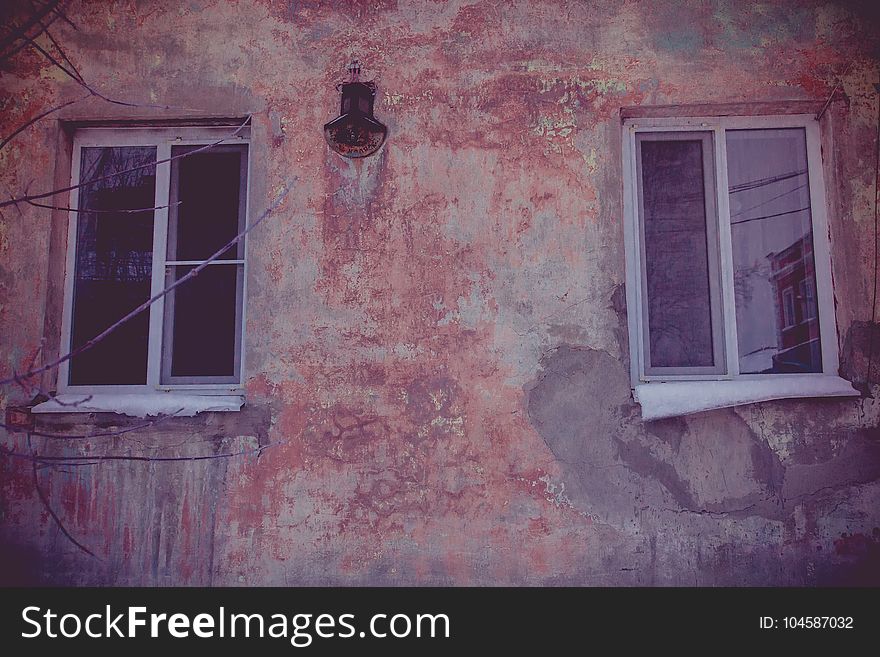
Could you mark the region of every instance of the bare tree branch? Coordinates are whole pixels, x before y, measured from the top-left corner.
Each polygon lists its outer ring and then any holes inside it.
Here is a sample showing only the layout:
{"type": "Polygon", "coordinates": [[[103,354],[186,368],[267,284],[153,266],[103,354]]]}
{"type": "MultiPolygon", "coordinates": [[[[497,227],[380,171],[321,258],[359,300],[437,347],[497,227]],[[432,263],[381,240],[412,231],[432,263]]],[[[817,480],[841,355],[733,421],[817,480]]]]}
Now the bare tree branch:
{"type": "Polygon", "coordinates": [[[85,182],[39,194],[30,195],[26,192],[24,196],[16,198],[14,197],[7,201],[0,202],[0,208],[49,197],[83,187],[91,185],[104,180],[110,179],[129,172],[152,167],[203,152],[237,136],[247,126],[251,119],[251,114],[246,119],[233,133],[205,146],[160,160],[118,171],[108,175],[94,178],[85,182]]]}
{"type": "MultiPolygon", "coordinates": [[[[69,532],[51,506],[48,499],[39,482],[37,467],[38,461],[33,459],[32,465],[34,485],[39,497],[45,508],[56,524],[64,536],[80,549],[91,556],[100,560],[93,552],[74,538],[69,532]]],[[[30,436],[28,436],[28,447],[32,450],[30,436]]]]}
{"type": "MultiPolygon", "coordinates": [[[[57,434],[32,430],[27,433],[30,435],[49,439],[62,440],[81,440],[97,438],[113,438],[147,428],[154,427],[164,421],[175,417],[185,409],[181,408],[172,413],[160,415],[153,420],[130,427],[108,431],[98,431],[85,434],[74,435],[72,434],[57,434]]],[[[11,433],[16,432],[16,427],[0,423],[0,427],[11,433]]],[[[57,403],[62,403],[57,399],[53,399],[57,403]]],[[[76,403],[84,403],[86,399],[76,403]]]]}
{"type": "Polygon", "coordinates": [[[26,22],[23,25],[13,28],[13,32],[0,40],[0,51],[8,47],[20,38],[28,31],[36,25],[40,20],[51,12],[61,4],[61,0],[54,0],[43,6],[39,12],[33,16],[26,22]]]}
{"type": "Polygon", "coordinates": [[[41,119],[68,106],[81,101],[89,97],[90,96],[83,96],[83,97],[72,100],[53,107],[39,114],[14,131],[0,142],[0,150],[4,147],[17,135],[41,119]]]}
{"type": "MultiPolygon", "coordinates": [[[[88,96],[56,106],[32,119],[16,130],[0,142],[0,150],[15,136],[28,127],[46,116],[67,106],[93,96],[110,103],[130,107],[161,109],[188,109],[167,105],[137,103],[117,100],[106,96],[87,83],[82,75],[57,41],[48,30],[49,26],[60,17],[78,30],[77,26],[69,20],[59,7],[60,2],[54,2],[49,10],[55,13],[46,24],[42,22],[47,12],[40,13],[34,7],[34,14],[27,25],[5,39],[13,44],[16,40],[21,39],[21,43],[11,51],[0,55],[0,61],[8,58],[23,48],[29,45],[33,47],[58,68],[89,92],[88,96]],[[71,70],[64,66],[46,50],[36,43],[35,39],[45,32],[45,34],[69,66],[71,70]],[[27,31],[36,26],[40,28],[35,34],[29,36],[27,31]]],[[[0,45],[0,51],[4,46],[0,45]]]]}
{"type": "Polygon", "coordinates": [[[121,326],[150,307],[154,303],[181,285],[195,277],[211,263],[219,258],[230,248],[236,245],[250,232],[258,226],[279,207],[290,191],[290,184],[286,184],[271,204],[258,218],[219,249],[203,262],[137,307],[96,336],[77,348],[49,363],[38,368],[34,368],[27,372],[0,381],[0,386],[22,380],[26,380],[50,370],[93,347],[121,326]]]}
{"type": "Polygon", "coordinates": [[[155,210],[175,207],[181,205],[184,201],[179,201],[165,205],[160,205],[146,208],[102,210],[100,209],[80,209],[62,206],[58,206],[39,203],[31,201],[27,201],[28,204],[35,207],[78,213],[98,214],[101,213],[115,214],[126,213],[136,213],[151,212],[155,210]]]}
{"type": "MultiPolygon", "coordinates": [[[[36,399],[41,395],[46,397],[63,407],[76,407],[88,402],[92,399],[92,395],[88,395],[82,399],[72,402],[65,402],[57,398],[55,394],[45,391],[39,386],[34,386],[30,385],[23,379],[20,376],[17,383],[26,396],[36,399]]],[[[34,350],[25,369],[29,370],[33,369],[38,357],[42,352],[45,338],[43,338],[39,347],[34,350]]],[[[14,427],[10,427],[4,424],[0,423],[0,427],[6,428],[7,430],[14,431],[14,427]]],[[[17,375],[14,367],[13,369],[13,375],[17,375]]]]}
{"type": "Polygon", "coordinates": [[[145,462],[189,462],[220,459],[251,455],[259,455],[265,450],[280,444],[276,442],[241,451],[216,454],[193,456],[163,457],[112,455],[98,455],[50,456],[22,453],[0,448],[0,455],[6,456],[43,464],[54,464],[58,463],[73,464],[80,462],[96,462],[122,461],[145,462]]]}
{"type": "MultiPolygon", "coordinates": [[[[75,65],[70,59],[58,42],[49,31],[49,27],[52,21],[58,18],[58,13],[51,20],[49,24],[44,24],[42,20],[39,21],[40,26],[42,27],[42,31],[52,43],[57,51],[70,67],[80,81],[84,81],[84,78],[75,65]]],[[[33,7],[33,2],[30,3],[33,7]]]]}
{"type": "Polygon", "coordinates": [[[69,70],[47,51],[38,44],[35,39],[23,34],[22,38],[39,52],[56,67],[67,75],[75,82],[91,93],[90,94],[109,103],[127,107],[162,109],[185,109],[167,105],[129,102],[115,99],[108,97],[91,86],[83,79],[69,70]]]}
{"type": "MultiPolygon", "coordinates": [[[[26,39],[22,38],[21,42],[6,52],[0,54],[0,62],[7,60],[25,48],[28,47],[29,43],[26,39]]],[[[50,26],[58,19],[57,15],[50,18],[46,24],[40,23],[39,28],[34,34],[30,35],[31,40],[38,37],[50,26]]],[[[25,36],[29,30],[24,32],[25,36]]]]}
{"type": "Polygon", "coordinates": [[[71,20],[64,12],[58,4],[52,10],[55,15],[59,17],[65,22],[69,24],[74,30],[79,31],[78,25],[71,20]]]}
{"type": "Polygon", "coordinates": [[[57,68],[63,72],[75,82],[95,96],[110,103],[130,107],[142,107],[149,106],[130,102],[115,100],[104,95],[92,87],[83,79],[63,65],[50,53],[39,45],[34,39],[27,36],[23,36],[24,39],[47,59],[57,68]]]}
{"type": "MultiPolygon", "coordinates": [[[[128,107],[168,109],[183,109],[170,106],[129,102],[110,98],[89,84],[49,29],[59,18],[75,29],[80,29],[64,14],[65,3],[60,0],[42,0],[37,4],[29,0],[33,14],[0,38],[0,62],[29,46],[88,93],[83,97],[67,101],[41,112],[0,140],[0,150],[18,135],[42,119],[71,105],[94,96],[108,103],[128,107]]],[[[183,409],[134,426],[118,429],[109,429],[77,435],[32,431],[27,433],[27,453],[14,451],[0,445],[0,455],[31,461],[35,490],[45,509],[63,535],[80,550],[99,560],[96,554],[73,536],[51,505],[49,498],[40,483],[38,471],[43,468],[90,466],[112,461],[163,462],[185,462],[229,458],[254,454],[259,457],[264,450],[278,443],[272,443],[243,451],[193,456],[150,456],[94,455],[52,456],[38,454],[32,445],[32,436],[57,440],[81,440],[97,438],[110,438],[152,427],[164,420],[178,415],[183,409]]],[[[50,370],[93,347],[121,326],[150,307],[154,303],[199,274],[205,267],[219,258],[281,206],[290,190],[292,179],[282,189],[266,210],[253,222],[209,258],[85,343],[50,363],[36,367],[40,349],[35,350],[24,374],[13,371],[12,379],[0,380],[0,385],[15,383],[26,392],[43,391],[31,384],[32,378],[50,370]]],[[[15,206],[21,216],[21,203],[27,203],[35,207],[70,212],[112,212],[103,210],[84,210],[36,202],[130,172],[152,167],[203,152],[237,136],[251,121],[250,114],[232,134],[204,147],[52,191],[30,196],[27,186],[22,197],[0,202],[0,207],[15,206]]],[[[168,205],[112,211],[130,213],[147,212],[179,205],[179,201],[168,205]]],[[[58,404],[75,406],[84,402],[63,403],[56,398],[58,404]]],[[[11,432],[16,428],[0,423],[0,427],[11,432]]]]}

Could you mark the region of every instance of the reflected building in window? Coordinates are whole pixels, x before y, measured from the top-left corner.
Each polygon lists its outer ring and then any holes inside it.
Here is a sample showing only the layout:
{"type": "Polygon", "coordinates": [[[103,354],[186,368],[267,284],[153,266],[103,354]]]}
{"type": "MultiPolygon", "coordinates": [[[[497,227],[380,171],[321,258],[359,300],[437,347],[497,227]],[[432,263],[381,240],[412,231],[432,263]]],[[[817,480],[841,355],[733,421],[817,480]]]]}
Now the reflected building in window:
{"type": "Polygon", "coordinates": [[[767,256],[771,269],[769,278],[773,291],[777,332],[778,351],[773,355],[771,372],[792,373],[815,371],[815,364],[822,362],[815,288],[815,273],[811,232],[779,252],[771,252],[767,256]]]}

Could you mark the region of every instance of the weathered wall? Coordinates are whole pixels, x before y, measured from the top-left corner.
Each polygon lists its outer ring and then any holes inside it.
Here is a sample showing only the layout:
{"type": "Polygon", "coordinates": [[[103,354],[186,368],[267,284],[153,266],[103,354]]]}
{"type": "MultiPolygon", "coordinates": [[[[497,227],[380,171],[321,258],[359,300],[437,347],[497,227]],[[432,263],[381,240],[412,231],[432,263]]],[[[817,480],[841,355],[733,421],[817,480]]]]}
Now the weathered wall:
{"type": "MultiPolygon", "coordinates": [[[[822,124],[843,374],[866,379],[873,258],[873,152],[876,126],[878,17],[855,2],[482,2],[73,2],[68,10],[79,31],[59,21],[55,33],[86,79],[109,97],[237,116],[254,112],[252,216],[260,212],[283,183],[297,177],[286,205],[250,236],[246,350],[247,404],[242,413],[170,420],[111,439],[64,441],[33,438],[33,448],[52,454],[206,455],[274,442],[261,456],[167,463],[115,462],[38,470],[40,485],[70,532],[98,555],[91,559],[63,537],[36,494],[30,462],[0,459],[5,577],[78,584],[880,584],[880,402],[870,399],[765,403],[652,423],[643,422],[629,392],[623,250],[620,107],[645,105],[825,100],[843,70],[843,99],[833,103],[822,124]],[[326,148],[320,128],[339,108],[335,86],[353,56],[378,80],[377,116],[389,126],[389,140],[377,156],[360,162],[344,161],[326,148]]],[[[44,337],[47,355],[56,348],[66,216],[31,207],[4,208],[0,220],[0,373],[24,368],[44,337]]],[[[66,177],[63,135],[56,120],[43,120],[0,152],[1,195],[48,189],[66,177]]],[[[46,107],[83,93],[31,50],[24,50],[3,71],[2,134],[46,107]]],[[[64,109],[62,118],[186,117],[189,111],[128,108],[92,99],[64,109]]],[[[40,418],[42,431],[73,433],[140,423],[111,415],[40,418]]],[[[25,436],[7,436],[5,447],[27,452],[25,436]]],[[[25,394],[9,386],[1,402],[21,402],[25,394]]]]}

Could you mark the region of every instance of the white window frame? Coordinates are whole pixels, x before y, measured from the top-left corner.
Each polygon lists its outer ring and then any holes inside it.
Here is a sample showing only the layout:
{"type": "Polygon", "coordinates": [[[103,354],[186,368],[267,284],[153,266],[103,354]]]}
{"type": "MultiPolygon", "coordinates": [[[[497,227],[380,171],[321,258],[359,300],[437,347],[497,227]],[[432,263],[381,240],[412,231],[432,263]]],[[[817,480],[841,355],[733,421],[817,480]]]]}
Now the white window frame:
{"type": "Polygon", "coordinates": [[[657,419],[717,408],[778,398],[859,395],[852,385],[838,376],[839,359],[837,330],[834,308],[827,209],[818,123],[812,115],[798,114],[777,116],[733,116],[654,118],[630,118],[623,121],[623,168],[626,275],[631,380],[635,399],[641,403],[643,419],[657,419]],[[822,356],[822,373],[740,374],[733,282],[733,269],[725,129],[777,129],[800,128],[805,130],[816,280],[816,295],[822,356]],[[639,216],[639,186],[636,138],[638,134],[663,132],[708,132],[712,134],[714,157],[714,189],[718,223],[718,248],[720,253],[721,305],[721,328],[723,335],[725,372],[720,374],[646,373],[644,306],[642,232],[639,216]]]}
{"type": "MultiPolygon", "coordinates": [[[[149,307],[149,329],[147,379],[145,384],[121,385],[70,385],[69,380],[70,361],[65,361],[59,366],[57,387],[61,404],[49,402],[33,408],[37,412],[66,412],[103,410],[125,412],[126,404],[140,411],[146,408],[172,408],[177,401],[185,402],[181,415],[188,415],[205,410],[238,410],[241,406],[243,390],[242,379],[245,368],[244,355],[248,267],[246,237],[242,252],[245,257],[234,261],[243,267],[241,308],[236,312],[238,321],[236,350],[238,381],[229,383],[162,383],[164,317],[166,296],[159,299],[149,307]],[[141,399],[139,404],[128,396],[167,394],[179,397],[158,405],[153,401],[141,399]],[[80,404],[70,407],[62,404],[82,399],[80,404]],[[207,397],[202,404],[192,402],[207,397]]],[[[155,146],[158,151],[156,173],[151,296],[160,292],[166,285],[167,244],[169,212],[168,204],[171,180],[171,162],[161,162],[170,158],[173,146],[201,146],[214,143],[225,137],[223,144],[250,144],[250,128],[243,128],[233,137],[237,126],[181,127],[90,127],[77,130],[74,136],[71,175],[71,186],[79,185],[82,147],[155,146]]],[[[69,214],[60,350],[62,354],[70,352],[75,278],[79,189],[71,190],[69,203],[72,210],[69,214]]],[[[245,227],[249,220],[252,156],[248,147],[245,206],[245,227]]]]}

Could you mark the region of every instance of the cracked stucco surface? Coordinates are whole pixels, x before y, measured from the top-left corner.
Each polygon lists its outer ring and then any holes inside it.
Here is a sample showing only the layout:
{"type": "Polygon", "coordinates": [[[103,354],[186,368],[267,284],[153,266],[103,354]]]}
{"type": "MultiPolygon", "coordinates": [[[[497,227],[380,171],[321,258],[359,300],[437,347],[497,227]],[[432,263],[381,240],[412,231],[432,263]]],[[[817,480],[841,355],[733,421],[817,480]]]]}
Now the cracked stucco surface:
{"type": "MultiPolygon", "coordinates": [[[[620,107],[675,104],[824,101],[848,64],[852,63],[822,125],[843,375],[863,382],[867,373],[871,244],[878,33],[871,3],[587,2],[556,0],[504,3],[470,1],[178,3],[152,0],[70,4],[78,32],[59,22],[57,36],[88,81],[110,97],[196,110],[129,109],[92,99],[64,110],[65,119],[180,118],[180,114],[253,115],[251,213],[260,213],[283,182],[298,178],[281,212],[249,235],[246,363],[247,403],[241,413],[177,419],[109,440],[33,442],[46,453],[191,456],[234,451],[237,445],[274,444],[259,456],[174,464],[113,463],[40,473],[41,482],[70,531],[102,558],[91,560],[62,537],[36,497],[29,464],[0,460],[0,528],[8,570],[27,581],[85,584],[877,584],[880,570],[880,403],[875,399],[771,402],[646,424],[629,394],[621,198],[620,107]],[[355,163],[328,152],[320,128],[339,109],[335,86],[352,56],[378,81],[377,116],[389,126],[389,139],[377,156],[355,163]]],[[[0,374],[23,368],[46,335],[45,350],[56,349],[66,216],[22,206],[0,215],[0,374]]],[[[0,151],[1,193],[63,185],[63,143],[57,122],[44,120],[0,151]]],[[[1,134],[47,107],[82,92],[26,49],[2,73],[1,134]]],[[[128,426],[124,418],[100,414],[40,418],[42,431],[74,433],[128,426]]],[[[3,389],[2,404],[23,402],[20,389],[3,389]]],[[[5,445],[27,451],[25,437],[8,436],[5,445]]]]}

